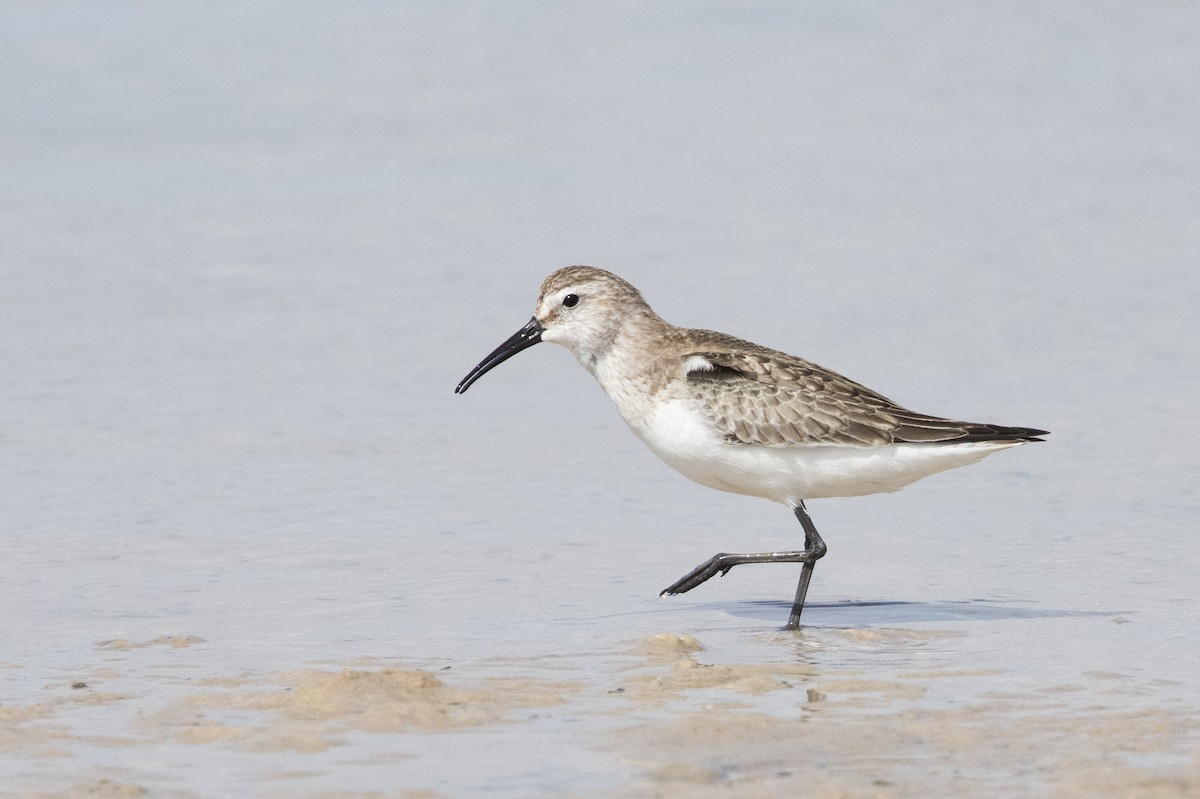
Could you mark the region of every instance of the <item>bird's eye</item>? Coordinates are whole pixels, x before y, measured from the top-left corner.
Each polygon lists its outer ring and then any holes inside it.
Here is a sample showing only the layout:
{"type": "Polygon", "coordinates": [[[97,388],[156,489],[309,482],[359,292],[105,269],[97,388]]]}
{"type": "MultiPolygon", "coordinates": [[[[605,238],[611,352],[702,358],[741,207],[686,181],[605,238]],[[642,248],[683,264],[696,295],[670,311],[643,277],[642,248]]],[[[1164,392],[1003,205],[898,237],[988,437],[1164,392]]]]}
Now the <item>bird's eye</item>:
{"type": "Polygon", "coordinates": [[[580,299],[578,295],[572,293],[564,296],[562,303],[564,307],[571,308],[575,307],[578,303],[580,299]]]}

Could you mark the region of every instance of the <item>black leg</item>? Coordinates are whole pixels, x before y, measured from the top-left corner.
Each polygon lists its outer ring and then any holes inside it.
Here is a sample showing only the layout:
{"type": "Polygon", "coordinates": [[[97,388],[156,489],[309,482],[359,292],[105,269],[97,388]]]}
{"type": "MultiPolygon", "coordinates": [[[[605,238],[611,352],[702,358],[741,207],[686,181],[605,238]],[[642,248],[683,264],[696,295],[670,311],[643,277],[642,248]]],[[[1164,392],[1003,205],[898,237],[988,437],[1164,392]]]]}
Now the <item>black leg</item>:
{"type": "Polygon", "coordinates": [[[803,562],[801,575],[799,580],[792,610],[785,628],[791,630],[799,629],[799,621],[804,605],[806,596],[816,561],[826,554],[827,548],[824,542],[807,513],[802,501],[793,511],[805,530],[805,542],[806,552],[811,554],[811,558],[803,562]]]}
{"type": "Polygon", "coordinates": [[[805,530],[805,549],[801,551],[792,551],[746,554],[719,553],[698,566],[671,586],[661,592],[663,596],[685,593],[718,574],[723,575],[735,566],[748,563],[800,562],[804,563],[792,611],[785,629],[798,629],[800,618],[815,562],[826,554],[827,548],[801,502],[793,511],[805,530]]]}

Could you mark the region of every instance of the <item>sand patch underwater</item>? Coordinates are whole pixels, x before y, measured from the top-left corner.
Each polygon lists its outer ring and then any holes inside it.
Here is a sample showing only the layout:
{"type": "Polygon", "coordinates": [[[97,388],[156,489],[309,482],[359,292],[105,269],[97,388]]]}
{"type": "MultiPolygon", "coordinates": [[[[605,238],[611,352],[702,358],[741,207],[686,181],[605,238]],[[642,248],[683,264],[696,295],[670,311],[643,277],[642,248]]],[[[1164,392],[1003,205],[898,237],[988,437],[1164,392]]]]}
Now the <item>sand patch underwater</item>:
{"type": "MultiPolygon", "coordinates": [[[[1200,788],[1200,713],[1157,696],[1167,686],[1142,684],[1120,673],[1101,671],[1018,689],[1004,669],[946,669],[938,659],[921,669],[836,670],[805,659],[738,662],[745,654],[689,635],[658,633],[579,658],[506,656],[440,667],[398,658],[359,656],[315,667],[264,673],[189,675],[191,649],[166,646],[182,662],[157,663],[156,646],[97,650],[106,661],[79,672],[85,679],[50,683],[34,703],[0,705],[0,755],[25,762],[36,786],[59,783],[58,794],[0,792],[0,796],[208,796],[191,783],[176,787],[171,768],[149,768],[119,752],[187,760],[191,751],[243,770],[247,796],[445,796],[450,752],[468,759],[464,768],[489,768],[486,747],[517,744],[504,758],[552,763],[556,750],[548,742],[569,738],[580,761],[600,767],[619,788],[573,791],[578,796],[758,797],[763,796],[868,797],[1123,796],[1154,798],[1194,795],[1200,788]],[[358,790],[364,777],[395,787],[391,791],[358,790]],[[99,767],[107,751],[127,767],[99,767]],[[545,753],[527,743],[541,736],[545,753]]],[[[912,666],[913,655],[957,638],[915,630],[858,631],[832,628],[807,632],[806,647],[847,646],[912,666]]],[[[785,656],[799,639],[780,638],[785,656]]]]}
{"type": "MultiPolygon", "coordinates": [[[[914,671],[886,681],[847,673],[831,674],[803,664],[775,663],[720,665],[701,663],[701,642],[673,645],[657,636],[640,648],[655,666],[630,679],[629,696],[657,707],[681,706],[675,712],[620,729],[608,745],[640,771],[615,796],[748,797],[780,796],[900,798],[926,796],[993,797],[1051,796],[1069,798],[1104,795],[1153,798],[1200,796],[1200,716],[1195,709],[1170,707],[1168,702],[1136,711],[1114,707],[1112,682],[1123,676],[1100,672],[1081,674],[1078,683],[1047,685],[1029,693],[988,689],[1004,672],[995,669],[914,671]],[[962,707],[944,707],[937,701],[946,681],[978,680],[974,698],[962,707]],[[794,690],[793,702],[775,700],[767,713],[729,695],[794,690]]],[[[875,641],[924,640],[920,632],[843,630],[832,634],[852,640],[875,641]]]]}
{"type": "Polygon", "coordinates": [[[213,691],[188,696],[140,720],[147,732],[165,733],[186,744],[234,741],[251,750],[288,749],[303,752],[320,751],[340,744],[339,736],[347,732],[386,733],[449,731],[511,721],[519,711],[561,705],[578,686],[564,681],[494,677],[464,686],[451,684],[431,671],[420,669],[369,669],[347,668],[335,671],[308,669],[245,680],[238,690],[213,691]]]}

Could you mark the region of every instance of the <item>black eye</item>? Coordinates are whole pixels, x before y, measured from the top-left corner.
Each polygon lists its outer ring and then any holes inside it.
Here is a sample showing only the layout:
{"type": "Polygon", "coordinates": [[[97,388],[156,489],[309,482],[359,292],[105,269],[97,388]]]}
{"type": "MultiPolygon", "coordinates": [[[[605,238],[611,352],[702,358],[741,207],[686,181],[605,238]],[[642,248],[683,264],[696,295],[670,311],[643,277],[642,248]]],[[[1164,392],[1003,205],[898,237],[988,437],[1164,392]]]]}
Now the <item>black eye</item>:
{"type": "Polygon", "coordinates": [[[571,308],[575,307],[578,303],[580,299],[578,295],[572,293],[564,296],[562,303],[564,307],[571,308]]]}

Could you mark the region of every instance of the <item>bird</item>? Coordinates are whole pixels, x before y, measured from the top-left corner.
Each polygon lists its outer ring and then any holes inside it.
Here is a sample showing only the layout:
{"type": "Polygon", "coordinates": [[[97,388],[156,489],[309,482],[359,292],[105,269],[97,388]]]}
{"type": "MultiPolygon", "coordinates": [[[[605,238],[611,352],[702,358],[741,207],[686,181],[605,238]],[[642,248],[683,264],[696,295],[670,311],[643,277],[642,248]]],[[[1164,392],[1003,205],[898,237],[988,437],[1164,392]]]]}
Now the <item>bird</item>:
{"type": "Polygon", "coordinates": [[[569,266],[553,272],[542,283],[532,318],[470,371],[454,389],[460,395],[492,368],[541,341],[565,346],[596,379],[634,434],[662,461],[692,481],[717,490],[767,499],[790,507],[805,533],[804,549],[756,553],[717,553],[661,592],[661,596],[682,594],[739,565],[753,563],[801,563],[801,574],[785,629],[797,631],[815,564],[828,550],[806,509],[807,500],[894,492],[926,476],[972,463],[1001,450],[1043,439],[1047,430],[960,421],[912,411],[873,390],[816,363],[719,332],[675,326],[660,318],[633,285],[611,272],[592,266],[569,266]]]}

